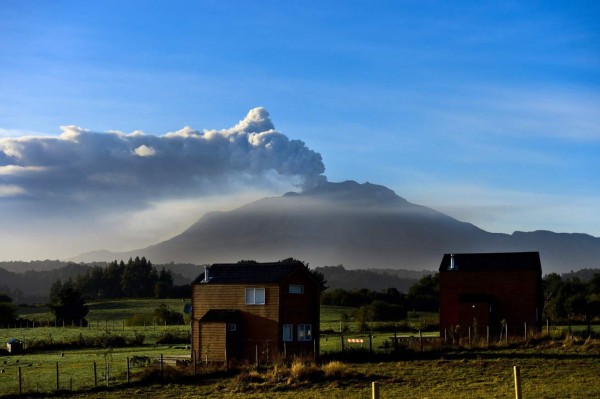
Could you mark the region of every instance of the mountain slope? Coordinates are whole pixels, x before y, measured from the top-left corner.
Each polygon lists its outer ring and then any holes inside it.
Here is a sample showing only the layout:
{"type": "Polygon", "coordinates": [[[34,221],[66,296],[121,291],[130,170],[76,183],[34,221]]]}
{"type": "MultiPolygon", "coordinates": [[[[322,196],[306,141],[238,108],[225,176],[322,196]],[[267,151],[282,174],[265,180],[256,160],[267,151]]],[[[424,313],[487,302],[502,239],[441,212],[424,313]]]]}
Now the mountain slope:
{"type": "Polygon", "coordinates": [[[385,187],[368,183],[362,184],[348,181],[341,183],[324,183],[309,191],[258,200],[230,212],[216,212],[207,214],[181,234],[171,239],[138,251],[110,255],[114,258],[144,255],[155,263],[174,262],[206,263],[229,262],[244,259],[267,261],[293,257],[307,261],[313,266],[342,264],[348,268],[399,268],[419,270],[436,269],[445,252],[541,251],[544,272],[563,271],[586,267],[598,267],[600,257],[600,239],[582,234],[558,234],[550,232],[515,233],[511,235],[490,233],[471,224],[462,222],[429,208],[410,203],[385,187]]]}

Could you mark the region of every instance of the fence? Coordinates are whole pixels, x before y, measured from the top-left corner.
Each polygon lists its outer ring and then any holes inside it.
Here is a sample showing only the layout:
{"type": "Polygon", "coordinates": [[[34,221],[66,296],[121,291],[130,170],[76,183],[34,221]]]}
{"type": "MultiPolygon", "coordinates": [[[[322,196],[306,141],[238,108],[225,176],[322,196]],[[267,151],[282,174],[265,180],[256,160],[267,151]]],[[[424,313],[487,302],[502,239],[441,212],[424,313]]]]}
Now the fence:
{"type": "Polygon", "coordinates": [[[47,393],[52,391],[65,390],[75,391],[88,389],[99,386],[109,386],[127,384],[140,378],[138,374],[142,369],[146,372],[155,372],[161,378],[165,367],[177,365],[191,365],[189,351],[184,354],[171,354],[167,356],[162,354],[138,352],[137,354],[127,353],[114,353],[107,351],[104,355],[94,360],[90,353],[78,353],[44,354],[3,357],[3,363],[0,367],[0,392],[7,394],[47,393]]]}

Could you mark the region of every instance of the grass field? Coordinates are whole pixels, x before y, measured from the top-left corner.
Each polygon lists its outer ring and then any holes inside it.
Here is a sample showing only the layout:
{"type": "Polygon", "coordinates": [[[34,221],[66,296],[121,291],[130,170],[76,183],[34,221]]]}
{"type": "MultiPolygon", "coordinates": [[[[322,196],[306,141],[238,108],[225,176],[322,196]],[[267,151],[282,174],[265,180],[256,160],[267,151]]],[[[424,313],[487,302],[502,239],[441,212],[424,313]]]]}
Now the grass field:
{"type": "Polygon", "coordinates": [[[488,351],[449,352],[422,359],[413,357],[409,359],[383,362],[342,363],[340,374],[330,377],[318,373],[289,380],[278,378],[277,371],[285,377],[284,371],[269,370],[244,372],[228,376],[218,375],[208,375],[179,382],[166,382],[162,384],[139,385],[81,393],[63,392],[55,397],[92,398],[103,398],[147,396],[154,398],[186,398],[197,397],[220,398],[370,398],[371,382],[376,381],[380,386],[381,398],[502,398],[514,397],[513,378],[513,366],[518,365],[521,369],[523,398],[600,398],[600,366],[598,348],[589,344],[565,345],[561,342],[556,342],[547,347],[507,349],[488,351]]]}
{"type": "MultiPolygon", "coordinates": [[[[124,326],[123,321],[137,313],[150,313],[163,302],[173,310],[183,309],[182,300],[155,300],[149,299],[90,303],[89,327],[53,327],[0,329],[0,343],[13,336],[28,342],[37,339],[69,340],[80,336],[117,335],[132,337],[136,334],[145,334],[145,345],[136,347],[65,350],[53,350],[16,356],[0,356],[0,396],[18,394],[18,367],[22,368],[22,390],[30,395],[109,398],[148,395],[155,397],[209,397],[256,398],[274,397],[291,398],[370,398],[370,383],[377,380],[381,385],[381,397],[424,398],[460,397],[465,398],[512,397],[512,365],[519,365],[522,369],[524,398],[600,398],[600,349],[597,341],[563,340],[561,332],[554,328],[552,336],[533,347],[514,345],[487,350],[482,349],[462,350],[453,349],[442,351],[439,347],[429,347],[422,355],[415,344],[393,360],[387,354],[391,349],[390,342],[394,329],[373,333],[371,345],[377,357],[351,363],[347,358],[342,366],[343,372],[336,377],[326,377],[318,366],[312,376],[293,380],[280,378],[286,371],[269,368],[245,378],[233,375],[210,374],[147,386],[139,383],[140,374],[150,370],[131,366],[133,385],[126,385],[126,359],[144,355],[156,364],[161,354],[167,357],[189,357],[190,352],[185,345],[155,345],[157,338],[166,331],[183,334],[190,330],[188,326],[124,326]],[[56,363],[59,367],[59,386],[62,391],[56,393],[56,363]],[[110,365],[109,387],[106,389],[106,364],[110,365]],[[94,391],[94,361],[99,388],[94,391]]],[[[344,338],[363,338],[363,344],[345,344],[345,349],[361,357],[369,349],[369,335],[358,330],[359,325],[343,315],[351,315],[353,308],[323,306],[321,312],[321,348],[324,359],[337,357],[341,347],[340,326],[344,332],[344,338]]],[[[403,327],[411,329],[397,336],[419,336],[414,332],[423,326],[436,325],[437,314],[411,312],[403,327]]],[[[45,308],[26,308],[30,320],[50,320],[45,308]]],[[[437,331],[428,331],[422,336],[438,336],[437,331]]],[[[189,366],[184,373],[191,374],[189,366]]]]}

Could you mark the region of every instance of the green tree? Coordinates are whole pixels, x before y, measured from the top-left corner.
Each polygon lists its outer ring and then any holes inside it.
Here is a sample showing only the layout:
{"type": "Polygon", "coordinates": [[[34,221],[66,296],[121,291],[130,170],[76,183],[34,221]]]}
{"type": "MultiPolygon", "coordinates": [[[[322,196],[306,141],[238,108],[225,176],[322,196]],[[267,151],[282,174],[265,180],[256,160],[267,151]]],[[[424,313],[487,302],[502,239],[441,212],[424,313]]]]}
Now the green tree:
{"type": "Polygon", "coordinates": [[[73,282],[68,279],[63,285],[59,279],[52,284],[50,291],[50,302],[48,306],[54,314],[57,322],[73,323],[78,324],[83,321],[86,325],[87,323],[85,317],[88,313],[89,310],[85,303],[84,299],[81,292],[75,288],[73,282]]]}
{"type": "Polygon", "coordinates": [[[154,289],[154,293],[156,298],[166,298],[170,296],[173,285],[173,278],[171,272],[163,267],[158,274],[158,280],[155,284],[154,289]]]}
{"type": "Polygon", "coordinates": [[[432,275],[427,275],[423,277],[416,283],[411,286],[409,290],[409,296],[415,299],[426,300],[430,300],[439,301],[439,273],[436,273],[432,275]]]}
{"type": "Polygon", "coordinates": [[[6,294],[0,293],[0,324],[5,325],[3,324],[8,324],[16,322],[17,317],[17,309],[16,305],[12,302],[12,298],[6,294]]]}
{"type": "Polygon", "coordinates": [[[136,257],[134,261],[130,258],[124,269],[121,279],[121,285],[124,295],[129,298],[150,297],[154,295],[155,284],[159,278],[155,268],[152,266],[151,262],[147,261],[145,257],[140,258],[136,257]]]}

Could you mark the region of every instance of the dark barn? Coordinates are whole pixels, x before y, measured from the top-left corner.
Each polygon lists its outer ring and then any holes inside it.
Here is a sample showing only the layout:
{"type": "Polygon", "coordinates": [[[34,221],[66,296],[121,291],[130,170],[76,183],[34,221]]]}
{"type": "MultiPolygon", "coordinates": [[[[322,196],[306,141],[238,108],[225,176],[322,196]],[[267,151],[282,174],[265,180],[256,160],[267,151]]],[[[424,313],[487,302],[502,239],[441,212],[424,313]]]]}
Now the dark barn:
{"type": "Polygon", "coordinates": [[[529,332],[539,331],[543,300],[540,257],[538,252],[517,252],[515,253],[491,253],[445,254],[439,268],[440,300],[440,333],[442,337],[449,332],[465,337],[469,334],[482,337],[486,336],[488,327],[492,336],[498,337],[502,329],[507,326],[509,336],[524,335],[526,325],[529,332]]]}

